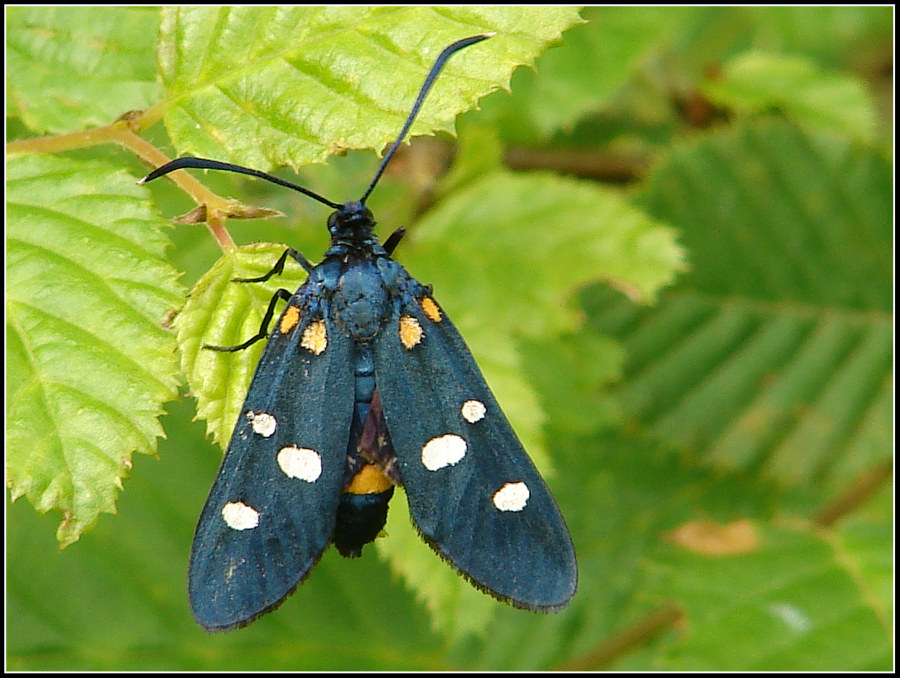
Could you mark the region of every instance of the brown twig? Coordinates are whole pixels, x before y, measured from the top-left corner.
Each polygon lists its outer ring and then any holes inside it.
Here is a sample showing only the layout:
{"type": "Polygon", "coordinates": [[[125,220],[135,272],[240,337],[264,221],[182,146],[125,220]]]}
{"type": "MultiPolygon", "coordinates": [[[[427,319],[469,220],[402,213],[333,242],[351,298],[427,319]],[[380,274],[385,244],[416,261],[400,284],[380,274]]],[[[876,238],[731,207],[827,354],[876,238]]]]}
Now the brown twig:
{"type": "Polygon", "coordinates": [[[555,667],[554,670],[569,671],[578,671],[595,670],[608,666],[616,659],[626,654],[635,648],[648,642],[655,637],[679,623],[684,615],[680,607],[673,603],[667,603],[652,611],[636,623],[599,643],[596,647],[555,667]]]}
{"type": "Polygon", "coordinates": [[[863,473],[843,492],[824,505],[813,518],[814,523],[821,527],[831,527],[842,517],[851,512],[867,500],[891,478],[893,473],[893,462],[886,462],[863,473]]]}

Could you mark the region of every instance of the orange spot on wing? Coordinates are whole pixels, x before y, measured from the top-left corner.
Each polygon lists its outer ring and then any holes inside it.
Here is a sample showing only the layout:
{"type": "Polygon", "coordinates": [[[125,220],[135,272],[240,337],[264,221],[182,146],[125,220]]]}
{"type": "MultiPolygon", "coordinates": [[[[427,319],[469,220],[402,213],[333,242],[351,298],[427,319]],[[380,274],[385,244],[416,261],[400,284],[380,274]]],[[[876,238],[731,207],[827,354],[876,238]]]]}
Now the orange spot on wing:
{"type": "Polygon", "coordinates": [[[298,324],[300,317],[300,310],[295,306],[288,306],[282,316],[279,325],[279,329],[282,334],[287,334],[298,324]]]}
{"type": "Polygon", "coordinates": [[[421,300],[420,304],[424,312],[429,319],[436,323],[442,321],[442,315],[439,308],[432,298],[426,296],[421,300]]]}

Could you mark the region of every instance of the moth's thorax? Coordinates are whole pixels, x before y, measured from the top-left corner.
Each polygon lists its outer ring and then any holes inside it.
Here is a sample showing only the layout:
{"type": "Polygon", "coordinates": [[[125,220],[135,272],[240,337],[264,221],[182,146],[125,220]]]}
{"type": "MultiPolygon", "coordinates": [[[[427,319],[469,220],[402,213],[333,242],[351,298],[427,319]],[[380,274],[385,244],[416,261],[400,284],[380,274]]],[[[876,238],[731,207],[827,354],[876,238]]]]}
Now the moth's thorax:
{"type": "Polygon", "coordinates": [[[398,283],[404,272],[401,266],[382,253],[345,251],[341,247],[341,252],[332,254],[316,268],[316,276],[322,282],[324,295],[329,297],[339,326],[358,343],[368,343],[377,335],[391,314],[391,299],[396,297],[399,291],[398,283]]]}

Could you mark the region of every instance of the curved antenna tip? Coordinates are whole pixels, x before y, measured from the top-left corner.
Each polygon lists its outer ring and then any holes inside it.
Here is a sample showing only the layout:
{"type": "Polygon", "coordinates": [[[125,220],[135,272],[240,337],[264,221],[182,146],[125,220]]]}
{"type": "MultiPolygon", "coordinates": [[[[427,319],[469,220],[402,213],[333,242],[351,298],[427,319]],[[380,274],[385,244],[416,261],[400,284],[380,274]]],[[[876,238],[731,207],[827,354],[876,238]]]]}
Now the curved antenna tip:
{"type": "Polygon", "coordinates": [[[364,204],[367,199],[372,192],[397,149],[403,141],[419,111],[426,97],[440,72],[449,58],[455,53],[460,50],[494,36],[496,32],[472,36],[456,41],[445,48],[439,55],[429,71],[423,84],[420,89],[415,102],[399,134],[385,155],[371,182],[359,201],[364,204]]]}

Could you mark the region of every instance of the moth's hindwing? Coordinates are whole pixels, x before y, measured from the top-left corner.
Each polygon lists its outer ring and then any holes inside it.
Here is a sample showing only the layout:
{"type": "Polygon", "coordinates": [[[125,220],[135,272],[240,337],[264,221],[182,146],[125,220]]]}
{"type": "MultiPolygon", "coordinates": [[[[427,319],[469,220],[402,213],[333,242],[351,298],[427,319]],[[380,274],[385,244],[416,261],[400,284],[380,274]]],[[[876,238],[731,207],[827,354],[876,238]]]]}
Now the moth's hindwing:
{"type": "Polygon", "coordinates": [[[430,546],[476,585],[500,599],[526,609],[550,611],[563,608],[575,593],[577,574],[574,549],[563,518],[553,498],[498,405],[459,333],[430,296],[422,294],[417,300],[407,293],[396,305],[391,319],[375,341],[376,380],[401,479],[406,489],[411,515],[418,529],[430,546]]]}
{"type": "Polygon", "coordinates": [[[226,630],[244,625],[278,605],[310,572],[331,539],[343,478],[354,396],[351,353],[352,341],[337,330],[328,303],[300,289],[276,323],[256,371],[225,456],[199,520],[192,547],[189,571],[189,595],[196,620],[209,631],[226,630]]]}

